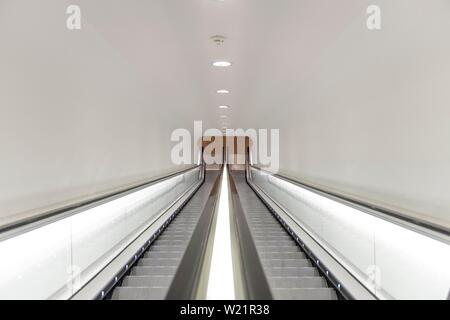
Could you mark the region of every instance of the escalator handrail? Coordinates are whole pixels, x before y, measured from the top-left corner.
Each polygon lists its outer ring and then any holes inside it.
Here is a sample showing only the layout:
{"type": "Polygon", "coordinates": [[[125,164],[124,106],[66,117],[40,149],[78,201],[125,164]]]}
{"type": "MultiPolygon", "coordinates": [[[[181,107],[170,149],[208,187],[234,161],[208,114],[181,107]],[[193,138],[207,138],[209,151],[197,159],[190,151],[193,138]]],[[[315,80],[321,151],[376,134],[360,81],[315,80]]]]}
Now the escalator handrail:
{"type": "Polygon", "coordinates": [[[124,188],[118,191],[111,192],[100,196],[78,202],[59,208],[36,215],[22,219],[16,221],[6,225],[0,226],[0,236],[8,231],[8,233],[26,226],[41,223],[40,227],[47,225],[63,217],[65,218],[82,212],[105,203],[112,201],[116,199],[146,188],[156,184],[200,168],[204,169],[204,165],[201,164],[161,177],[149,181],[143,182],[133,186],[124,188]]]}
{"type": "Polygon", "coordinates": [[[238,239],[240,257],[243,272],[245,289],[248,299],[255,300],[273,300],[273,296],[260,259],[258,255],[255,243],[242,208],[238,192],[232,175],[229,172],[229,180],[232,199],[232,208],[236,221],[235,225],[238,239]]]}
{"type": "Polygon", "coordinates": [[[194,300],[198,291],[201,280],[201,275],[203,263],[207,253],[208,241],[213,225],[214,215],[220,188],[221,174],[219,174],[216,179],[208,197],[206,204],[202,211],[201,215],[191,237],[166,296],[166,300],[194,300]]]}
{"type": "Polygon", "coordinates": [[[380,213],[376,215],[379,219],[381,215],[390,218],[394,218],[412,225],[417,226],[430,231],[436,232],[447,237],[450,236],[450,229],[440,225],[418,218],[414,218],[400,212],[358,199],[312,185],[306,182],[297,180],[280,174],[274,174],[268,171],[250,164],[249,168],[262,172],[298,186],[320,195],[341,203],[345,205],[349,205],[363,211],[368,214],[375,215],[374,213],[380,213]]]}

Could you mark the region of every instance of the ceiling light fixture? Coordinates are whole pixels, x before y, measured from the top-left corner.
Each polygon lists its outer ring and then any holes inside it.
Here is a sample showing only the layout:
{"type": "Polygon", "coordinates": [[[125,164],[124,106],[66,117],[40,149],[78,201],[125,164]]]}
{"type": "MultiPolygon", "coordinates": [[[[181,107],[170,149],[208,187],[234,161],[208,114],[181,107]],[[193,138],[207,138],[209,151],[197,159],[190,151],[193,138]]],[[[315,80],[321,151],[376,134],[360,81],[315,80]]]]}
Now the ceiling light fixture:
{"type": "Polygon", "coordinates": [[[231,107],[224,105],[218,107],[221,109],[228,109],[231,107]]]}
{"type": "Polygon", "coordinates": [[[220,94],[229,94],[230,92],[230,91],[225,89],[224,89],[217,90],[217,93],[220,94]]]}
{"type": "Polygon", "coordinates": [[[214,35],[216,36],[212,36],[211,39],[217,46],[219,46],[223,45],[226,39],[226,37],[221,35],[214,35]]]}
{"type": "Polygon", "coordinates": [[[213,66],[216,67],[229,67],[233,64],[231,62],[225,61],[215,61],[214,63],[213,61],[213,66]]]}

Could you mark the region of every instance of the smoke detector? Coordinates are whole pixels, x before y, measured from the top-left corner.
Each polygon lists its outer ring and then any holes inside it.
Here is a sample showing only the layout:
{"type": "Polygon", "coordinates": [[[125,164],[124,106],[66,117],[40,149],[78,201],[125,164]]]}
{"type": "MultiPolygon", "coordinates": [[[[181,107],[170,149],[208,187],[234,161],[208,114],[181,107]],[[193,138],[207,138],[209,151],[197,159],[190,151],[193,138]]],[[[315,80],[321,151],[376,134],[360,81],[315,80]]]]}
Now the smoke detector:
{"type": "Polygon", "coordinates": [[[212,36],[211,39],[217,46],[219,46],[223,45],[226,39],[226,37],[224,36],[218,35],[214,35],[216,36],[212,36]]]}

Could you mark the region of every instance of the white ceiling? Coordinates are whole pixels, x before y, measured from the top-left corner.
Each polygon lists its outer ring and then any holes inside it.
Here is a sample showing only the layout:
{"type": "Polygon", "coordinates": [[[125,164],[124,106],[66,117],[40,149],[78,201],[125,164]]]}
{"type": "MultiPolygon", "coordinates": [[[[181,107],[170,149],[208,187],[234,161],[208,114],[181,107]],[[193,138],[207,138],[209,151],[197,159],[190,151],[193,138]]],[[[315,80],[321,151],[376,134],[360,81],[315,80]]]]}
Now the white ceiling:
{"type": "Polygon", "coordinates": [[[273,108],[275,104],[292,93],[294,82],[286,82],[301,74],[305,74],[327,51],[339,37],[342,31],[357,20],[364,26],[365,9],[369,1],[343,0],[338,3],[325,0],[158,0],[147,1],[137,0],[111,0],[101,6],[98,1],[78,0],[83,10],[84,17],[117,52],[127,58],[130,64],[150,80],[150,86],[169,88],[175,96],[187,81],[195,83],[202,101],[198,106],[197,120],[201,116],[208,126],[221,127],[221,115],[227,115],[229,127],[270,126],[261,118],[257,119],[255,111],[264,108],[273,108]],[[233,67],[226,69],[211,68],[211,62],[217,59],[233,61],[233,67]],[[223,46],[218,47],[209,39],[215,35],[222,35],[228,38],[223,46]],[[179,78],[164,79],[161,74],[171,74],[173,68],[179,69],[179,78]],[[215,94],[216,90],[222,88],[230,90],[231,94],[227,96],[215,94]],[[230,105],[231,110],[219,110],[218,105],[230,105]],[[171,81],[173,86],[162,85],[171,81]]]}
{"type": "Polygon", "coordinates": [[[184,86],[184,81],[196,82],[203,103],[199,107],[203,119],[208,126],[222,128],[220,114],[229,117],[227,124],[231,127],[260,125],[250,121],[252,107],[247,104],[257,95],[259,100],[269,99],[274,96],[274,91],[284,90],[287,83],[273,83],[282,72],[294,70],[289,64],[306,70],[326,49],[339,32],[351,22],[354,15],[364,11],[364,1],[343,0],[330,11],[330,1],[294,0],[227,0],[223,1],[209,0],[130,0],[126,2],[119,0],[110,0],[103,6],[88,0],[77,0],[83,9],[84,19],[120,54],[127,58],[130,64],[152,81],[154,86],[162,86],[162,81],[173,81],[171,94],[177,94],[177,88],[184,86]],[[232,61],[233,67],[225,69],[211,68],[211,61],[222,59],[232,61]],[[163,79],[160,75],[172,68],[179,68],[180,79],[163,79]],[[215,35],[224,35],[227,39],[224,45],[216,46],[210,38],[215,35]],[[222,88],[230,90],[231,95],[217,95],[215,91],[222,88]],[[218,105],[230,105],[231,110],[219,110],[218,105]]]}
{"type": "Polygon", "coordinates": [[[133,67],[150,80],[153,86],[159,86],[165,90],[169,89],[171,95],[176,95],[189,83],[194,83],[202,100],[198,105],[198,110],[191,110],[196,120],[204,120],[206,126],[220,127],[220,114],[230,115],[232,111],[220,111],[218,105],[233,105],[235,100],[230,96],[217,96],[216,91],[224,87],[236,93],[238,86],[235,80],[235,71],[239,63],[237,45],[235,36],[240,30],[239,1],[188,0],[155,0],[149,1],[133,0],[129,1],[111,0],[104,6],[99,6],[97,1],[81,0],[77,1],[82,8],[87,22],[101,34],[119,54],[125,57],[133,67]],[[218,70],[210,66],[215,59],[224,59],[233,61],[236,66],[227,70],[218,70]],[[225,44],[219,48],[210,38],[215,35],[224,35],[228,38],[225,44]],[[179,77],[164,79],[161,74],[170,74],[169,69],[177,69],[179,77]],[[170,86],[164,85],[171,81],[170,86]]]}
{"type": "Polygon", "coordinates": [[[273,104],[260,103],[273,99],[278,103],[280,93],[289,94],[286,90],[293,90],[290,83],[286,83],[286,77],[293,76],[295,72],[306,72],[327,50],[339,36],[341,32],[357,19],[364,23],[366,1],[344,0],[334,4],[327,0],[153,0],[149,1],[135,0],[110,0],[99,6],[99,1],[79,0],[74,2],[80,5],[83,11],[83,19],[105,39],[117,53],[125,57],[134,68],[149,80],[149,91],[159,87],[175,95],[190,82],[194,82],[202,102],[198,104],[198,112],[192,112],[198,119],[202,118],[209,127],[222,128],[221,114],[228,117],[227,123],[230,127],[247,126],[269,126],[260,119],[255,119],[255,108],[273,108],[273,104]],[[233,67],[225,69],[211,68],[211,61],[222,59],[232,61],[233,67]],[[224,35],[227,39],[224,45],[216,46],[210,38],[215,35],[224,35]],[[160,75],[171,75],[170,69],[178,69],[179,78],[166,78],[160,75]],[[217,95],[216,91],[223,88],[230,90],[231,95],[217,95]],[[218,105],[230,105],[230,110],[219,110],[218,105]]]}

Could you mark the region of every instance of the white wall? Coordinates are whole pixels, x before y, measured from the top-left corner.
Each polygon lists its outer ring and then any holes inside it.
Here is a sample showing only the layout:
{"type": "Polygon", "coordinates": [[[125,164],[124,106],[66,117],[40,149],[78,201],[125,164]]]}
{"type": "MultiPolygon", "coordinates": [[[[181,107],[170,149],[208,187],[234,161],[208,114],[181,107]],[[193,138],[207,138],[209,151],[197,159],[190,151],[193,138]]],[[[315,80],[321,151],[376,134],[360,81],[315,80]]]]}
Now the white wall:
{"type": "Polygon", "coordinates": [[[306,0],[260,1],[247,1],[243,9],[248,20],[246,30],[239,36],[242,43],[252,43],[238,62],[247,70],[240,75],[242,82],[251,84],[237,94],[234,119],[241,119],[237,126],[281,129],[281,173],[308,181],[450,227],[450,2],[446,0],[378,0],[372,1],[346,0],[340,1],[306,0]],[[382,9],[383,30],[371,33],[366,27],[366,9],[369,4],[379,4],[382,9]]]}
{"type": "Polygon", "coordinates": [[[183,1],[126,1],[0,0],[0,225],[42,211],[146,179],[166,174],[183,168],[173,165],[170,159],[170,134],[175,127],[192,128],[194,119],[205,117],[202,81],[191,81],[202,58],[194,44],[189,44],[187,35],[196,32],[197,26],[189,24],[196,8],[183,1]],[[82,31],[71,32],[66,29],[66,9],[69,4],[80,4],[82,8],[82,31]],[[176,28],[175,21],[186,27],[176,28]]]}

